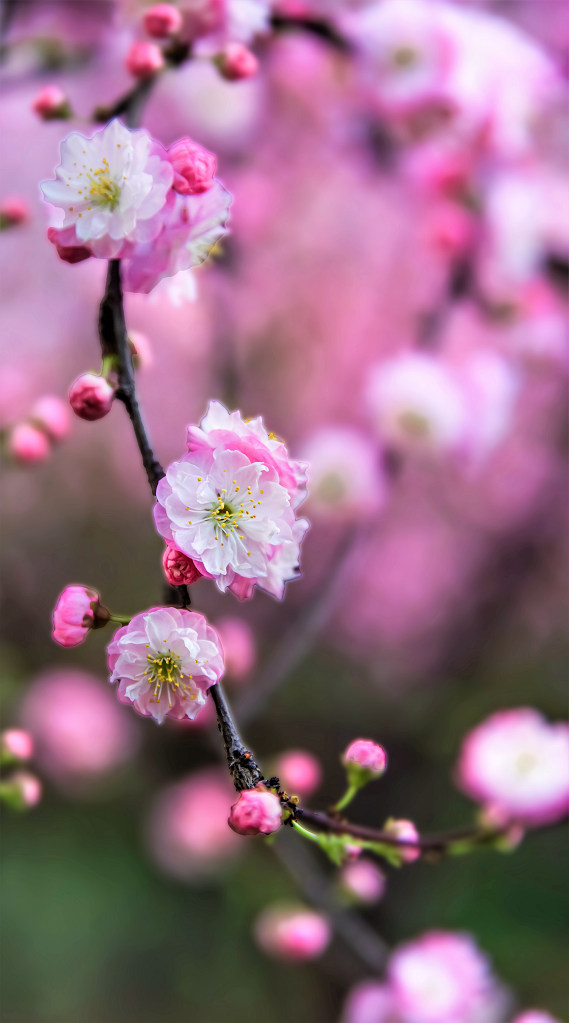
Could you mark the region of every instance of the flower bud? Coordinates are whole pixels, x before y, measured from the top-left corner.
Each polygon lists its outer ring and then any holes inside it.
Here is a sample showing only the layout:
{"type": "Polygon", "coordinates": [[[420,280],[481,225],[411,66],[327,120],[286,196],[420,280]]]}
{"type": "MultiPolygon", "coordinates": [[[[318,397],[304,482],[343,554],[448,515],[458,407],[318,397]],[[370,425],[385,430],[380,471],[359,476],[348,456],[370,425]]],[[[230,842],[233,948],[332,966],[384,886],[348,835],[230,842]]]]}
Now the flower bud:
{"type": "Polygon", "coordinates": [[[216,156],[190,138],[185,137],[172,144],[168,150],[168,158],[174,170],[173,189],[183,195],[200,194],[211,189],[217,166],[216,156]]]}
{"type": "Polygon", "coordinates": [[[0,204],[0,229],[3,229],[20,225],[27,221],[29,216],[29,207],[25,200],[17,196],[8,196],[0,204]]]}
{"type": "Polygon", "coordinates": [[[26,771],[18,771],[10,776],[7,780],[0,783],[0,798],[12,809],[20,811],[30,809],[39,803],[42,793],[42,785],[37,777],[26,771]]]}
{"type": "Polygon", "coordinates": [[[127,69],[132,76],[138,79],[143,79],[151,77],[164,68],[165,64],[164,58],[160,49],[156,44],[145,41],[135,41],[131,45],[126,57],[125,64],[127,69]]]}
{"type": "Polygon", "coordinates": [[[386,753],[380,745],[370,740],[359,739],[353,741],[348,747],[343,756],[342,761],[346,769],[350,786],[361,787],[370,781],[378,778],[384,773],[387,763],[386,753]]]}
{"type": "MultiPolygon", "coordinates": [[[[389,819],[384,826],[384,831],[394,837],[403,841],[413,842],[417,840],[419,836],[414,824],[411,821],[403,819],[389,819]]],[[[408,849],[403,846],[398,846],[398,851],[400,852],[402,860],[407,863],[413,862],[420,857],[420,849],[409,845],[408,849]]]]}
{"type": "Polygon", "coordinates": [[[45,120],[65,119],[70,117],[71,112],[68,100],[65,94],[58,86],[52,85],[45,85],[36,96],[32,104],[32,110],[45,120]]]}
{"type": "Polygon", "coordinates": [[[7,445],[9,453],[15,460],[22,464],[36,464],[44,461],[49,457],[51,450],[48,438],[45,433],[29,423],[25,422],[17,425],[12,429],[9,435],[7,445]]]}
{"type": "Polygon", "coordinates": [[[249,78],[253,76],[257,73],[259,64],[257,57],[245,46],[241,43],[237,42],[228,43],[217,60],[218,67],[220,72],[224,78],[231,81],[235,81],[249,78]]]}
{"type": "Polygon", "coordinates": [[[331,929],[325,917],[308,909],[277,905],[266,909],[256,920],[254,930],[256,941],[262,951],[278,959],[296,962],[313,959],[321,955],[330,941],[331,929]]]}
{"type": "Polygon", "coordinates": [[[279,777],[281,784],[287,792],[297,794],[304,798],[309,797],[319,786],[322,773],[319,761],[313,754],[302,750],[289,750],[280,755],[275,766],[275,774],[279,777]]]}
{"type": "Polygon", "coordinates": [[[247,622],[240,618],[232,617],[225,617],[216,622],[216,628],[221,639],[223,648],[226,672],[231,681],[239,682],[246,679],[252,671],[256,662],[256,645],[253,631],[247,622]]]}
{"type": "Polygon", "coordinates": [[[260,786],[256,788],[242,791],[237,801],[231,808],[230,816],[228,820],[229,825],[236,833],[247,836],[260,834],[267,835],[276,831],[280,828],[282,818],[280,801],[277,795],[260,786]]]}
{"type": "Polygon", "coordinates": [[[63,261],[73,264],[83,261],[91,257],[91,251],[87,246],[77,245],[66,245],[62,244],[60,239],[66,232],[53,227],[49,227],[47,233],[48,240],[56,247],[59,258],[63,261]]]}
{"type": "Polygon", "coordinates": [[[0,761],[3,765],[27,760],[33,755],[33,740],[29,732],[19,729],[8,729],[0,735],[0,761]]]}
{"type": "Polygon", "coordinates": [[[146,11],[143,18],[143,23],[144,29],[149,36],[160,39],[177,34],[180,30],[182,26],[182,17],[180,11],[170,3],[161,3],[153,6],[146,11]]]}
{"type": "Polygon", "coordinates": [[[368,859],[361,859],[355,862],[349,863],[342,869],[340,877],[341,888],[351,901],[364,905],[370,905],[379,901],[384,894],[386,883],[384,872],[368,859]]]}
{"type": "Polygon", "coordinates": [[[115,391],[105,378],[97,374],[88,372],[79,376],[71,386],[69,393],[69,401],[72,409],[78,417],[87,421],[95,421],[101,419],[109,413],[114,399],[115,391]]]}
{"type": "Polygon", "coordinates": [[[79,585],[70,585],[65,588],[59,597],[53,612],[53,624],[52,637],[60,646],[69,647],[79,645],[84,641],[89,630],[95,628],[97,623],[109,618],[108,612],[99,604],[99,595],[95,590],[79,585]]]}
{"type": "Polygon", "coordinates": [[[201,572],[197,569],[193,561],[186,555],[174,547],[169,545],[165,549],[162,561],[164,572],[169,583],[174,586],[184,585],[191,585],[203,577],[201,572]]]}
{"type": "Polygon", "coordinates": [[[30,413],[31,419],[47,433],[51,440],[56,441],[63,440],[70,432],[70,419],[67,405],[57,396],[46,395],[35,403],[30,413]]]}
{"type": "Polygon", "coordinates": [[[129,330],[128,335],[128,342],[133,362],[134,368],[147,367],[152,364],[152,351],[150,342],[147,336],[143,333],[136,330],[129,330]]]}

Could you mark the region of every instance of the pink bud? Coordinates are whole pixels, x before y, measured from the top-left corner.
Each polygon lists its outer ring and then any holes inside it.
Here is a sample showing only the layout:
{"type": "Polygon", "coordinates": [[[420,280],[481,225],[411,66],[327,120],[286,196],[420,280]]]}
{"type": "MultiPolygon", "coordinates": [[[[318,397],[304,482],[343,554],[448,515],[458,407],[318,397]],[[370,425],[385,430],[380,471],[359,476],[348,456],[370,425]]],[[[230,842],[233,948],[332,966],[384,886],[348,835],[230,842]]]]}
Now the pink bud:
{"type": "Polygon", "coordinates": [[[49,457],[51,449],[45,433],[28,423],[24,422],[14,427],[8,438],[8,451],[14,459],[23,464],[36,464],[44,461],[49,457]]]}
{"type": "Polygon", "coordinates": [[[59,597],[53,612],[53,627],[52,636],[55,642],[65,647],[77,646],[84,641],[89,630],[95,626],[95,615],[99,602],[99,595],[95,590],[79,585],[70,585],[65,588],[59,597]]]}
{"type": "Polygon", "coordinates": [[[91,257],[91,251],[87,246],[77,245],[63,245],[60,240],[61,235],[67,233],[51,226],[47,232],[48,240],[55,245],[59,258],[63,261],[73,264],[83,261],[91,257]]]}
{"type": "Polygon", "coordinates": [[[34,405],[30,414],[33,421],[39,425],[49,436],[54,441],[63,440],[70,432],[70,419],[67,405],[59,397],[47,395],[37,401],[34,405]]]}
{"type": "Polygon", "coordinates": [[[360,846],[350,843],[346,843],[344,847],[344,852],[348,863],[354,862],[358,860],[362,853],[362,849],[360,846]]]}
{"type": "Polygon", "coordinates": [[[240,681],[247,678],[254,668],[256,661],[256,644],[252,629],[243,619],[232,617],[226,617],[216,622],[216,628],[221,639],[224,655],[226,673],[234,681],[240,681]]]}
{"type": "Polygon", "coordinates": [[[373,863],[367,859],[361,859],[355,862],[349,863],[341,871],[341,885],[343,890],[358,903],[365,904],[372,904],[380,900],[384,893],[386,884],[385,874],[373,863]]]}
{"type": "Polygon", "coordinates": [[[145,12],[143,20],[143,25],[146,32],[150,37],[162,39],[175,34],[179,32],[182,26],[182,17],[180,11],[175,7],[168,3],[161,3],[150,8],[145,12]]]}
{"type": "Polygon", "coordinates": [[[38,804],[42,795],[42,787],[41,783],[37,777],[26,771],[20,771],[13,774],[9,780],[9,785],[17,795],[18,800],[20,804],[19,808],[24,809],[30,809],[38,804]]]}
{"type": "Polygon", "coordinates": [[[162,561],[165,574],[168,581],[172,586],[187,585],[191,585],[203,577],[201,573],[196,567],[193,561],[185,554],[174,547],[169,545],[165,549],[162,561]]]}
{"type": "Polygon", "coordinates": [[[19,729],[8,729],[1,734],[0,739],[1,754],[4,760],[27,760],[33,755],[33,740],[30,734],[26,731],[19,729]]]}
{"type": "Polygon", "coordinates": [[[313,959],[321,955],[330,941],[331,933],[330,927],[325,917],[307,909],[284,906],[274,906],[267,909],[257,918],[254,928],[255,938],[262,951],[278,959],[296,962],[313,959]]]}
{"type": "Polygon", "coordinates": [[[69,401],[72,409],[78,417],[87,421],[95,421],[101,419],[109,413],[114,399],[115,391],[105,378],[95,373],[84,373],[77,378],[71,386],[69,393],[69,401]]]}
{"type": "Polygon", "coordinates": [[[64,118],[70,115],[69,106],[67,98],[65,94],[58,86],[52,85],[45,85],[36,96],[32,104],[32,110],[45,120],[64,118]]]}
{"type": "Polygon", "coordinates": [[[279,757],[275,766],[275,774],[279,777],[281,784],[286,791],[308,798],[319,786],[322,774],[320,763],[314,755],[306,751],[300,750],[291,750],[284,753],[279,757]]]}
{"type": "Polygon", "coordinates": [[[238,800],[231,808],[230,816],[228,822],[232,830],[239,834],[248,836],[261,834],[268,835],[278,830],[281,825],[281,804],[277,795],[260,786],[259,787],[241,792],[238,800]]]}
{"type": "Polygon", "coordinates": [[[0,228],[7,227],[17,226],[28,220],[29,216],[29,207],[25,200],[17,196],[8,196],[0,204],[0,228]]]}
{"type": "MultiPolygon", "coordinates": [[[[384,826],[384,831],[396,838],[400,839],[404,842],[413,842],[417,840],[419,836],[414,824],[411,821],[402,819],[389,819],[384,826]]],[[[401,854],[402,860],[408,863],[413,862],[420,857],[420,849],[412,846],[406,848],[402,846],[398,846],[398,850],[401,854]]]]}
{"type": "Polygon", "coordinates": [[[200,194],[208,190],[212,187],[217,165],[216,156],[189,138],[185,137],[179,140],[168,148],[168,158],[174,170],[173,189],[182,195],[200,194]]]}
{"type": "Polygon", "coordinates": [[[220,72],[225,79],[233,81],[250,78],[257,73],[259,65],[258,59],[247,47],[238,42],[228,43],[217,60],[220,72]]]}
{"type": "Polygon", "coordinates": [[[352,765],[354,765],[362,770],[372,778],[378,778],[384,773],[387,763],[387,757],[384,749],[378,744],[370,740],[359,739],[352,742],[346,750],[342,758],[344,765],[348,768],[352,765]]]}
{"type": "Polygon", "coordinates": [[[160,49],[156,44],[145,41],[135,41],[131,45],[126,57],[125,64],[127,69],[132,76],[139,79],[144,79],[152,76],[164,68],[165,64],[164,58],[160,49]]]}

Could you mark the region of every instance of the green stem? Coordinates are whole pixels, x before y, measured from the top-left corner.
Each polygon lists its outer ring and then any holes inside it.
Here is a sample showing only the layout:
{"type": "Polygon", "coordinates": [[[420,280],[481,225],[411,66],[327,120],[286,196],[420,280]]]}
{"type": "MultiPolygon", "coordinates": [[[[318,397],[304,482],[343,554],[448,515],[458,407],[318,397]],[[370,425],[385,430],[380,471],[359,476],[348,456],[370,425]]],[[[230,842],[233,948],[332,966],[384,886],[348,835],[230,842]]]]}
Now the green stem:
{"type": "Polygon", "coordinates": [[[344,809],[353,799],[359,790],[360,786],[350,785],[343,796],[335,805],[334,810],[338,812],[344,809]]]}
{"type": "Polygon", "coordinates": [[[108,380],[109,376],[116,370],[117,361],[115,355],[105,355],[102,361],[101,370],[101,376],[108,380]]]}
{"type": "Polygon", "coordinates": [[[130,623],[132,616],[128,615],[129,616],[123,615],[111,614],[110,621],[115,622],[121,625],[127,625],[130,623]]]}
{"type": "Polygon", "coordinates": [[[319,836],[315,833],[308,830],[301,825],[298,821],[294,820],[292,823],[293,828],[297,831],[304,837],[309,840],[319,845],[321,844],[319,836]]]}

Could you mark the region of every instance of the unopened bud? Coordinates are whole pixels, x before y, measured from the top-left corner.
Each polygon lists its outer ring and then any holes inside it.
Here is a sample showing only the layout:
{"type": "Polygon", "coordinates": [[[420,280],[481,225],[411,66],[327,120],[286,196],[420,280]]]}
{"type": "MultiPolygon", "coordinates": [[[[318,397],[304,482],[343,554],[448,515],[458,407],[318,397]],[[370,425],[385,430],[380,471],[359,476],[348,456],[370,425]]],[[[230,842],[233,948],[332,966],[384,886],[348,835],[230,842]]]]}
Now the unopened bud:
{"type": "Polygon", "coordinates": [[[186,136],[171,145],[168,150],[168,158],[174,170],[173,189],[179,193],[185,195],[201,194],[212,187],[217,165],[217,161],[215,155],[186,136]]]}
{"type": "MultiPolygon", "coordinates": [[[[401,839],[403,843],[407,842],[412,843],[417,841],[419,836],[415,826],[411,821],[403,819],[389,819],[384,826],[384,831],[390,835],[397,839],[401,839]]],[[[412,845],[406,848],[403,844],[397,847],[403,861],[408,863],[413,862],[420,857],[420,849],[412,845]]]]}
{"type": "Polygon", "coordinates": [[[60,646],[69,647],[81,644],[85,639],[89,631],[107,622],[110,616],[108,611],[100,604],[99,595],[96,590],[80,585],[70,585],[65,588],[58,599],[52,615],[53,624],[52,637],[60,646]]]}
{"type": "Polygon", "coordinates": [[[68,119],[71,115],[71,109],[67,98],[65,94],[58,86],[52,85],[45,85],[36,96],[32,104],[32,110],[45,120],[68,119]]]}
{"type": "Polygon", "coordinates": [[[165,64],[164,58],[160,49],[155,43],[144,41],[134,41],[127,54],[125,62],[126,68],[132,76],[138,79],[143,79],[151,77],[164,68],[165,64]]]}
{"type": "Polygon", "coordinates": [[[384,749],[378,744],[370,740],[358,739],[350,744],[342,757],[342,761],[346,769],[349,785],[359,789],[370,781],[378,778],[384,773],[387,763],[387,757],[384,749]]]}
{"type": "Polygon", "coordinates": [[[153,6],[146,11],[143,18],[143,23],[144,29],[149,36],[160,39],[169,37],[178,33],[182,26],[182,17],[180,11],[170,3],[161,3],[153,6]]]}
{"type": "Polygon", "coordinates": [[[174,586],[185,585],[191,585],[203,577],[201,572],[197,568],[192,560],[185,554],[172,546],[167,546],[164,552],[162,563],[166,577],[169,583],[174,586]]]}
{"type": "Polygon", "coordinates": [[[349,863],[342,869],[340,877],[341,890],[353,901],[363,905],[370,905],[379,901],[385,892],[386,878],[382,870],[368,859],[361,859],[355,862],[349,863]]]}
{"type": "Polygon", "coordinates": [[[21,464],[37,464],[47,460],[51,452],[49,440],[43,431],[28,423],[24,422],[17,425],[12,429],[8,437],[7,448],[13,459],[21,464]]]}
{"type": "Polygon", "coordinates": [[[33,740],[29,732],[19,729],[7,729],[0,736],[0,762],[4,765],[27,760],[33,755],[33,740]]]}
{"type": "Polygon", "coordinates": [[[256,920],[254,931],[256,940],[262,951],[278,959],[295,962],[310,960],[316,958],[322,954],[330,941],[331,933],[330,925],[324,916],[308,909],[278,905],[266,909],[256,920]]]}
{"type": "Polygon", "coordinates": [[[37,400],[32,409],[30,415],[33,422],[46,432],[53,441],[61,441],[69,434],[70,426],[70,418],[68,408],[64,401],[56,396],[47,395],[37,400]]]}
{"type": "Polygon", "coordinates": [[[273,833],[280,828],[282,819],[281,804],[277,795],[261,786],[256,788],[242,791],[236,803],[232,806],[228,823],[232,830],[239,834],[248,836],[261,834],[266,835],[273,833]]]}
{"type": "Polygon", "coordinates": [[[0,204],[0,229],[4,229],[21,225],[29,219],[29,207],[26,201],[17,196],[8,196],[0,204]]]}
{"type": "Polygon", "coordinates": [[[111,409],[115,393],[113,388],[104,377],[94,373],[84,373],[75,380],[69,391],[69,401],[72,409],[79,418],[88,421],[96,421],[107,415],[111,409]]]}
{"type": "Polygon", "coordinates": [[[234,42],[228,44],[219,56],[216,62],[222,76],[227,80],[234,81],[250,78],[257,73],[259,64],[257,57],[245,46],[238,42],[234,42]]]}

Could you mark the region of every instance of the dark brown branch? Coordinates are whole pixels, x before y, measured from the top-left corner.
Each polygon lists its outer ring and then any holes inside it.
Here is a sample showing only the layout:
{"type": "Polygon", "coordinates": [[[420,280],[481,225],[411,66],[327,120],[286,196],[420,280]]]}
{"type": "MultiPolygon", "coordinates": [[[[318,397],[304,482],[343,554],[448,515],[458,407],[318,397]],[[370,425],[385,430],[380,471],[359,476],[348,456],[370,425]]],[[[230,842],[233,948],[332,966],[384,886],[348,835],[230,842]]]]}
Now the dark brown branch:
{"type": "Polygon", "coordinates": [[[403,849],[407,847],[425,852],[444,853],[453,843],[471,841],[481,844],[490,844],[505,832],[501,830],[485,830],[478,828],[467,828],[434,835],[418,836],[416,840],[400,839],[388,831],[357,825],[347,821],[331,817],[323,813],[305,809],[298,807],[295,816],[304,824],[310,825],[323,832],[340,835],[348,835],[353,838],[403,849]]]}
{"type": "Polygon", "coordinates": [[[221,686],[217,683],[210,687],[209,691],[215,706],[219,730],[222,736],[228,765],[236,791],[253,788],[263,780],[263,775],[252,754],[246,747],[240,737],[221,686]]]}

